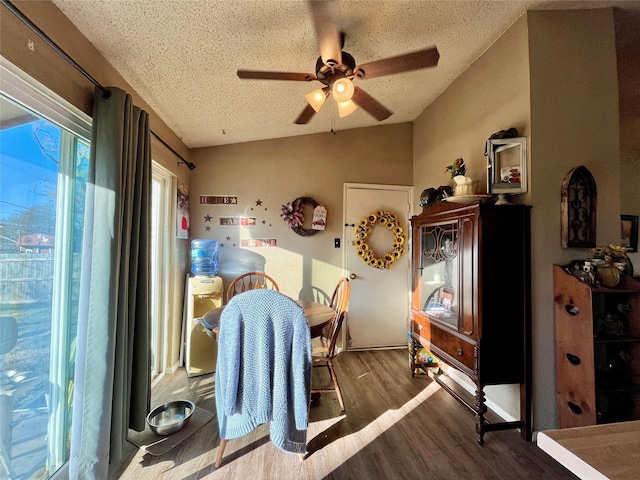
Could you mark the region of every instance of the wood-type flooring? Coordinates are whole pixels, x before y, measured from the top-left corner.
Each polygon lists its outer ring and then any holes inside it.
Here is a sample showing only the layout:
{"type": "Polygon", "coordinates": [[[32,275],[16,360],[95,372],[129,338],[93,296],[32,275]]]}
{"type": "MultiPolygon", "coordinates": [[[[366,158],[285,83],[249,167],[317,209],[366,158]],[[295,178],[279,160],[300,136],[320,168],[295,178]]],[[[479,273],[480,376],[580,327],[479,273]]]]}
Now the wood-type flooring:
{"type": "MultiPolygon", "coordinates": [[[[280,451],[269,440],[268,425],[263,425],[244,437],[229,441],[222,466],[216,470],[214,466],[219,442],[218,427],[216,418],[163,456],[154,457],[132,446],[130,455],[118,469],[110,473],[110,480],[182,480],[193,479],[256,480],[377,479],[473,480],[492,479],[518,480],[531,479],[560,480],[577,478],[535,445],[522,440],[516,430],[486,433],[483,447],[476,442],[474,415],[426,375],[411,377],[406,349],[340,353],[334,362],[345,400],[346,414],[341,416],[335,393],[325,394],[311,405],[308,433],[308,456],[302,461],[296,456],[280,451]]],[[[188,378],[183,368],[174,373],[164,376],[152,390],[152,407],[169,400],[190,399],[200,407],[215,413],[214,374],[188,378]]],[[[314,382],[327,380],[314,376],[314,382]]]]}

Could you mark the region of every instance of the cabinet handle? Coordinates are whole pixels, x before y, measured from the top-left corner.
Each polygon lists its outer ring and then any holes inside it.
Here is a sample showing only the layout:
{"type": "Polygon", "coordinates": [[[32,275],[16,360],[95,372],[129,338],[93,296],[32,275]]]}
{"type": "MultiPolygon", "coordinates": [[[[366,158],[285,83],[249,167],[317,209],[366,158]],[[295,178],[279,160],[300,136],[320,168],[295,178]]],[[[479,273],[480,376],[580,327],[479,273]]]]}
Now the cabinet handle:
{"type": "Polygon", "coordinates": [[[463,355],[463,349],[461,347],[457,347],[457,354],[459,355],[463,355]]]}
{"type": "Polygon", "coordinates": [[[565,305],[565,310],[569,315],[574,316],[578,315],[579,314],[579,310],[577,306],[573,305],[565,305]]]}
{"type": "Polygon", "coordinates": [[[567,360],[572,364],[575,365],[579,365],[581,362],[580,356],[579,358],[578,356],[568,353],[566,355],[567,360]]]}
{"type": "Polygon", "coordinates": [[[578,405],[572,402],[568,402],[567,404],[572,413],[577,414],[581,414],[582,412],[582,408],[578,405]]]}

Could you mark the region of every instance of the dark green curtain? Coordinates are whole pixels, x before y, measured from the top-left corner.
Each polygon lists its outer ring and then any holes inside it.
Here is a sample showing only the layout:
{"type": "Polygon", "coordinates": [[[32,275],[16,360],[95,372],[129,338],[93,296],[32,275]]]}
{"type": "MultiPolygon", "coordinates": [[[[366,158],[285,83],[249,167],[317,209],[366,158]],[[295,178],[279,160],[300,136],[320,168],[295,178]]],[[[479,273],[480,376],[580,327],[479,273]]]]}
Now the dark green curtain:
{"type": "Polygon", "coordinates": [[[95,94],[91,155],[85,217],[74,400],[70,468],[70,479],[107,479],[109,464],[116,465],[121,461],[129,427],[140,432],[145,428],[145,419],[150,407],[150,209],[151,166],[148,113],[133,105],[131,96],[117,88],[111,88],[107,99],[99,89],[95,94]]]}

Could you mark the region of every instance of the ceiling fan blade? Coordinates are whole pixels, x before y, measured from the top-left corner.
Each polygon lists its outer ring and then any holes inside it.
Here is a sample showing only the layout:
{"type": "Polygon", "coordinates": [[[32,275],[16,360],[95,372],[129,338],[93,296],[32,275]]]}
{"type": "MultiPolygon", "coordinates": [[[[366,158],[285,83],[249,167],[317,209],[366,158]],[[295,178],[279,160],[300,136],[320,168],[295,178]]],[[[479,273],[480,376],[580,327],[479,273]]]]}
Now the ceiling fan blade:
{"type": "Polygon", "coordinates": [[[309,81],[316,80],[315,75],[307,73],[283,72],[261,71],[239,70],[237,72],[238,77],[242,79],[278,80],[301,81],[309,81]]]}
{"type": "Polygon", "coordinates": [[[300,125],[308,123],[309,121],[313,116],[316,112],[315,111],[311,106],[312,105],[307,105],[295,121],[294,123],[300,125]]]}
{"type": "Polygon", "coordinates": [[[385,120],[391,116],[393,112],[392,112],[360,88],[356,86],[351,100],[379,121],[385,120]]]}
{"type": "Polygon", "coordinates": [[[429,67],[437,66],[439,58],[439,53],[436,47],[431,48],[393,57],[372,62],[358,66],[358,70],[362,71],[361,77],[367,79],[429,67]]]}
{"type": "Polygon", "coordinates": [[[342,36],[335,22],[336,15],[335,12],[335,2],[330,0],[326,1],[308,0],[307,4],[310,10],[322,60],[327,65],[334,66],[342,63],[342,36]]]}

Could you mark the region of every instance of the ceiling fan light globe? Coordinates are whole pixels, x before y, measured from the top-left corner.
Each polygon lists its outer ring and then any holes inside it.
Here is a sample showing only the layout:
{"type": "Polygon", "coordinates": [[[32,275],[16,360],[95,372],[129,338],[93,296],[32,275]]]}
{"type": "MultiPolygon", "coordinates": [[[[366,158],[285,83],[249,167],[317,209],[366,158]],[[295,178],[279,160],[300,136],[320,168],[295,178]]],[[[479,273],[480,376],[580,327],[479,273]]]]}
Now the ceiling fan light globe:
{"type": "Polygon", "coordinates": [[[354,86],[352,81],[348,78],[340,78],[334,82],[332,89],[332,93],[337,103],[350,101],[354,93],[354,86]]]}
{"type": "Polygon", "coordinates": [[[338,102],[338,109],[339,117],[342,118],[347,116],[353,113],[357,109],[357,105],[352,101],[348,100],[344,102],[338,102]]]}
{"type": "Polygon", "coordinates": [[[305,95],[305,97],[310,106],[314,109],[315,112],[319,112],[326,99],[326,93],[321,89],[317,89],[305,95]]]}

